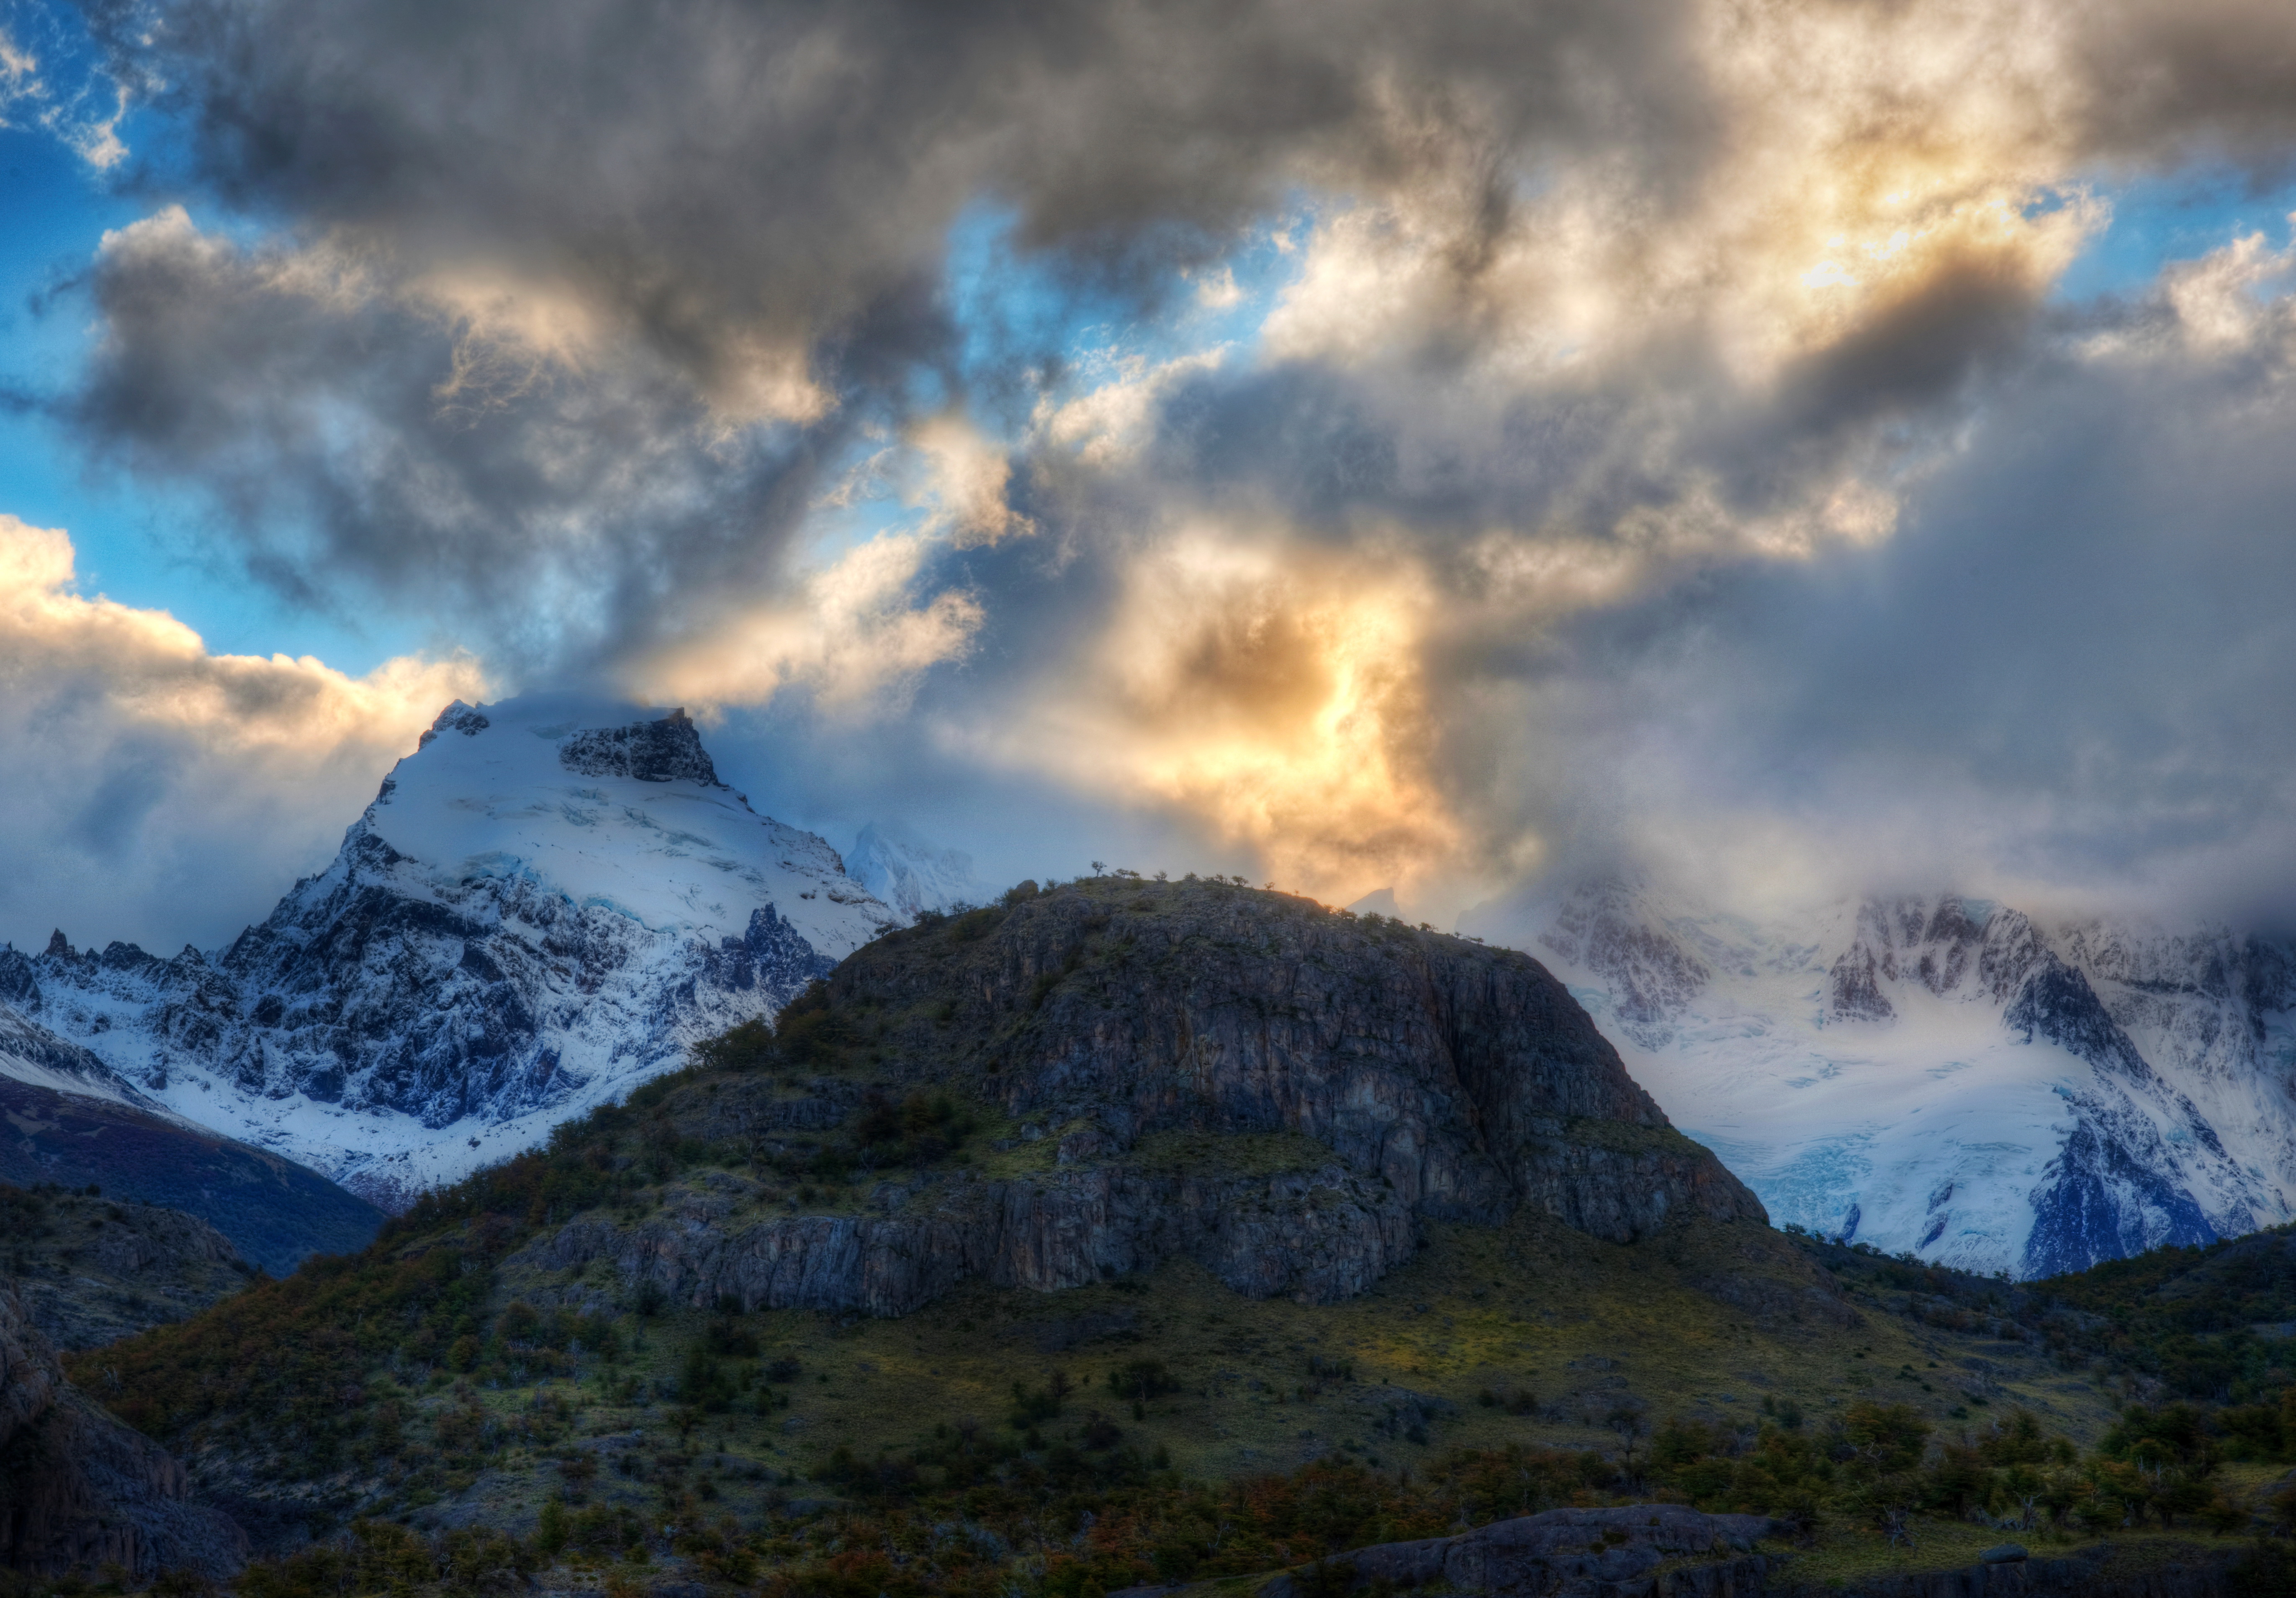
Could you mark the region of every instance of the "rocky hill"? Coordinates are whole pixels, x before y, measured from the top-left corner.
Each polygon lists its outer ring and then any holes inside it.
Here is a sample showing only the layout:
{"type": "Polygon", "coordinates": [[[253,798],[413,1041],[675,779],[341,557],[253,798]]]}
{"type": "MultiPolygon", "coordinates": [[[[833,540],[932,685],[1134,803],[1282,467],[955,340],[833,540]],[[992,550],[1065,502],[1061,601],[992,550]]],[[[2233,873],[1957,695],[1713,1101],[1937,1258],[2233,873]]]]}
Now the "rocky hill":
{"type": "Polygon", "coordinates": [[[219,1578],[235,1573],[242,1564],[248,1540],[233,1520],[194,1499],[184,1467],[156,1443],[121,1424],[69,1384],[50,1346],[12,1290],[0,1284],[0,1480],[6,1512],[0,1516],[0,1564],[10,1569],[58,1575],[115,1564],[143,1581],[170,1569],[219,1578]]]}
{"type": "Polygon", "coordinates": [[[1628,1242],[1682,1217],[1763,1222],[1761,1206],[1708,1151],[1677,1135],[1562,987],[1529,957],[1218,881],[1152,883],[1103,878],[1042,894],[1026,883],[999,905],[886,935],[858,953],[783,1015],[782,1037],[720,1045],[717,1058],[762,1069],[752,1080],[677,1090],[665,1108],[678,1134],[697,1143],[744,1144],[780,1169],[863,1169],[872,1176],[867,1214],[750,1220],[691,1214],[632,1236],[600,1221],[569,1225],[545,1245],[554,1267],[576,1271],[600,1257],[642,1259],[645,1277],[687,1301],[906,1313],[969,1276],[1040,1289],[1077,1286],[1189,1257],[1246,1295],[1328,1302],[1360,1292],[1412,1255],[1430,1218],[1496,1225],[1526,1204],[1594,1236],[1628,1242]],[[955,1162],[931,1104],[1011,1128],[984,1162],[955,1162]]]}
{"type": "Polygon", "coordinates": [[[254,1272],[226,1237],[195,1217],[173,1209],[111,1199],[84,1191],[30,1190],[0,1185],[0,1259],[31,1323],[52,1344],[65,1351],[95,1348],[155,1325],[178,1321],[243,1288],[254,1272]]]}

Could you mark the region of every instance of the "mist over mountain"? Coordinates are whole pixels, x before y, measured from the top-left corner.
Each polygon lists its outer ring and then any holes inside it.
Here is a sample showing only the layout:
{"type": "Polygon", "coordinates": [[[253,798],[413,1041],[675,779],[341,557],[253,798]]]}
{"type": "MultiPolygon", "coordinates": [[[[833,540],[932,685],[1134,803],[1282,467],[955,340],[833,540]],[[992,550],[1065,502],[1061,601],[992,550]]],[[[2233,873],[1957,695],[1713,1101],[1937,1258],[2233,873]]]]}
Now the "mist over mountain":
{"type": "Polygon", "coordinates": [[[972,856],[959,849],[938,848],[897,823],[871,822],[863,826],[853,848],[845,856],[846,872],[884,903],[913,922],[921,912],[984,903],[993,892],[976,877],[972,856]]]}

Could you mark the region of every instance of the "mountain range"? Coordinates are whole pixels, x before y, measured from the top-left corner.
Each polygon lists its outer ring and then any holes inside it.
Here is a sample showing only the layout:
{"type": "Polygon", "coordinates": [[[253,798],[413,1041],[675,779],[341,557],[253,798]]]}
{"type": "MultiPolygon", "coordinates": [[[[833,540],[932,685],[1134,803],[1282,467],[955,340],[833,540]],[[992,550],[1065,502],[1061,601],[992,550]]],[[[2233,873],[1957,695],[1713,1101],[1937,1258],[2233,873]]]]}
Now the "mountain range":
{"type": "Polygon", "coordinates": [[[1951,892],[1834,903],[1795,915],[1754,920],[1669,894],[1649,884],[1609,878],[1474,918],[1474,930],[1532,949],[1564,979],[1684,1130],[1716,1150],[1783,1223],[1983,1274],[2046,1276],[2169,1243],[2201,1243],[2286,1221],[2296,1209],[2296,951],[2285,942],[2217,927],[2091,917],[2050,919],[1951,892]]]}
{"type": "MultiPolygon", "coordinates": [[[[362,1239],[374,1212],[330,1202],[288,1207],[297,1225],[261,1226],[293,1161],[385,1210],[545,1140],[554,1127],[681,1062],[695,1041],[780,1007],[886,930],[991,898],[965,854],[873,821],[843,858],[822,838],[763,817],[718,777],[694,723],[682,713],[549,695],[446,709],[347,832],[336,858],[226,946],[163,958],[122,942],[78,949],[60,931],[37,954],[0,948],[0,1085],[17,1136],[0,1149],[0,1180],[96,1182],[203,1216],[268,1268],[362,1239]]],[[[1660,1103],[1745,1181],[1782,1223],[1986,1274],[2045,1276],[2152,1248],[2245,1233],[2296,1214],[2296,948],[2226,928],[2046,916],[1952,892],[1832,903],[1793,914],[1751,918],[1615,877],[1470,914],[1462,929],[1532,953],[1563,979],[1660,1103]]],[[[1393,896],[1371,895],[1353,909],[1393,916],[1393,896]]]]}

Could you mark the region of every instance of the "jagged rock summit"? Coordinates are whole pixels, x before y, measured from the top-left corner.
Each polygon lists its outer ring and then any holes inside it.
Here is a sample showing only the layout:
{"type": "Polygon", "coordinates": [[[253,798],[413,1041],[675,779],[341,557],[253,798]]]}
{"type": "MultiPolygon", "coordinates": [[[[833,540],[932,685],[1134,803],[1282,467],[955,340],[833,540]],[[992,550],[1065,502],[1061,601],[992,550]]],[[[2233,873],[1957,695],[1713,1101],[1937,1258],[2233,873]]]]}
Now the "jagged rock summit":
{"type": "Polygon", "coordinates": [[[1486,913],[1477,929],[1541,951],[1620,1044],[1637,1077],[1668,1097],[1693,1135],[1718,1150],[1783,1220],[1972,1271],[2041,1277],[2169,1244],[2206,1243],[2296,1216],[2296,1107],[2287,1089],[2296,1061],[2296,951],[2282,941],[2216,927],[2085,916],[2047,921],[2008,906],[1951,892],[1849,900],[1759,921],[1669,895],[1646,883],[1611,880],[1582,884],[1506,916],[1486,913]]]}
{"type": "Polygon", "coordinates": [[[685,1302],[905,1314],[971,1277],[1042,1290],[1077,1286],[1188,1257],[1244,1294],[1327,1302],[1361,1292],[1412,1255],[1431,1219],[1496,1224],[1528,1204],[1594,1235],[1625,1243],[1685,1218],[1763,1220],[1761,1205],[1707,1151],[1678,1135],[1563,987],[1529,956],[1221,882],[1144,883],[1103,877],[1041,893],[1024,883],[1002,903],[877,939],[787,1012],[778,1037],[750,1039],[749,1072],[686,1084],[655,1109],[662,1143],[745,1150],[752,1166],[883,1168],[862,1212],[740,1217],[756,1198],[750,1183],[730,1173],[635,1228],[588,1217],[537,1242],[529,1262],[562,1272],[611,1258],[627,1282],[651,1281],[685,1302]],[[981,1161],[891,1152],[905,1115],[939,1094],[983,1108],[1013,1131],[981,1161]]]}
{"type": "Polygon", "coordinates": [[[677,1061],[689,1041],[779,1005],[898,918],[845,873],[836,852],[818,838],[758,815],[718,775],[685,714],[540,695],[485,706],[451,705],[387,778],[326,870],[295,885],[268,918],[223,949],[160,959],[127,944],[77,954],[60,933],[39,956],[0,951],[0,987],[45,1026],[88,1047],[143,1093],[195,1121],[300,1160],[386,1208],[540,1140],[557,1121],[677,1061]]]}

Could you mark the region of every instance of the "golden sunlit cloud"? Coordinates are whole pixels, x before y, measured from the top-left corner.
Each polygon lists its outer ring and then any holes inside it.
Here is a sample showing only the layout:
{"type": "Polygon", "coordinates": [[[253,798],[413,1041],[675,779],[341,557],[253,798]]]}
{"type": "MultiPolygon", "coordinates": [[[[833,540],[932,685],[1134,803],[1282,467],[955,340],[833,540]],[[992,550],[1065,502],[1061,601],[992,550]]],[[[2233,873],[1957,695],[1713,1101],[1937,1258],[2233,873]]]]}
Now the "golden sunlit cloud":
{"type": "Polygon", "coordinates": [[[1107,631],[1072,690],[1041,705],[1031,726],[1004,754],[1122,799],[1172,805],[1199,816],[1224,840],[1250,847],[1282,886],[1338,901],[1391,884],[1406,898],[1457,865],[1464,835],[1427,770],[1428,710],[1421,659],[1431,595],[1406,563],[1318,552],[1272,537],[1242,538],[1215,527],[1187,530],[1136,561],[1107,631]]]}
{"type": "Polygon", "coordinates": [[[1012,509],[1008,497],[1012,465],[1006,451],[988,438],[961,415],[943,414],[912,428],[907,440],[923,458],[923,485],[911,503],[931,508],[930,529],[947,532],[958,548],[993,545],[1005,538],[1034,533],[1034,523],[1012,509]]]}
{"type": "Polygon", "coordinates": [[[488,686],[477,662],[463,655],[440,661],[400,656],[357,678],[311,658],[210,654],[198,634],[164,611],[138,609],[74,591],[75,553],[69,536],[0,512],[0,671],[23,693],[39,684],[72,683],[99,699],[106,722],[144,725],[219,756],[258,758],[282,782],[294,781],[296,773],[346,762],[357,769],[406,751],[443,706],[456,698],[478,701],[488,686]]]}
{"type": "Polygon", "coordinates": [[[2108,218],[2110,210],[2077,181],[2064,31],[2048,8],[1980,0],[1905,7],[1797,5],[1760,0],[1716,0],[1699,10],[1698,55],[1719,113],[1710,161],[1689,208],[1656,207],[1626,172],[1587,160],[1523,175],[1504,231],[1486,239],[1490,197],[1470,147],[1398,193],[1331,209],[1309,233],[1302,270],[1265,328],[1276,357],[1361,363],[1469,333],[1481,371],[1514,387],[1625,362],[1687,337],[1709,344],[1744,383],[1759,385],[1961,274],[1984,273],[2029,298],[2044,292],[2108,218]]]}

